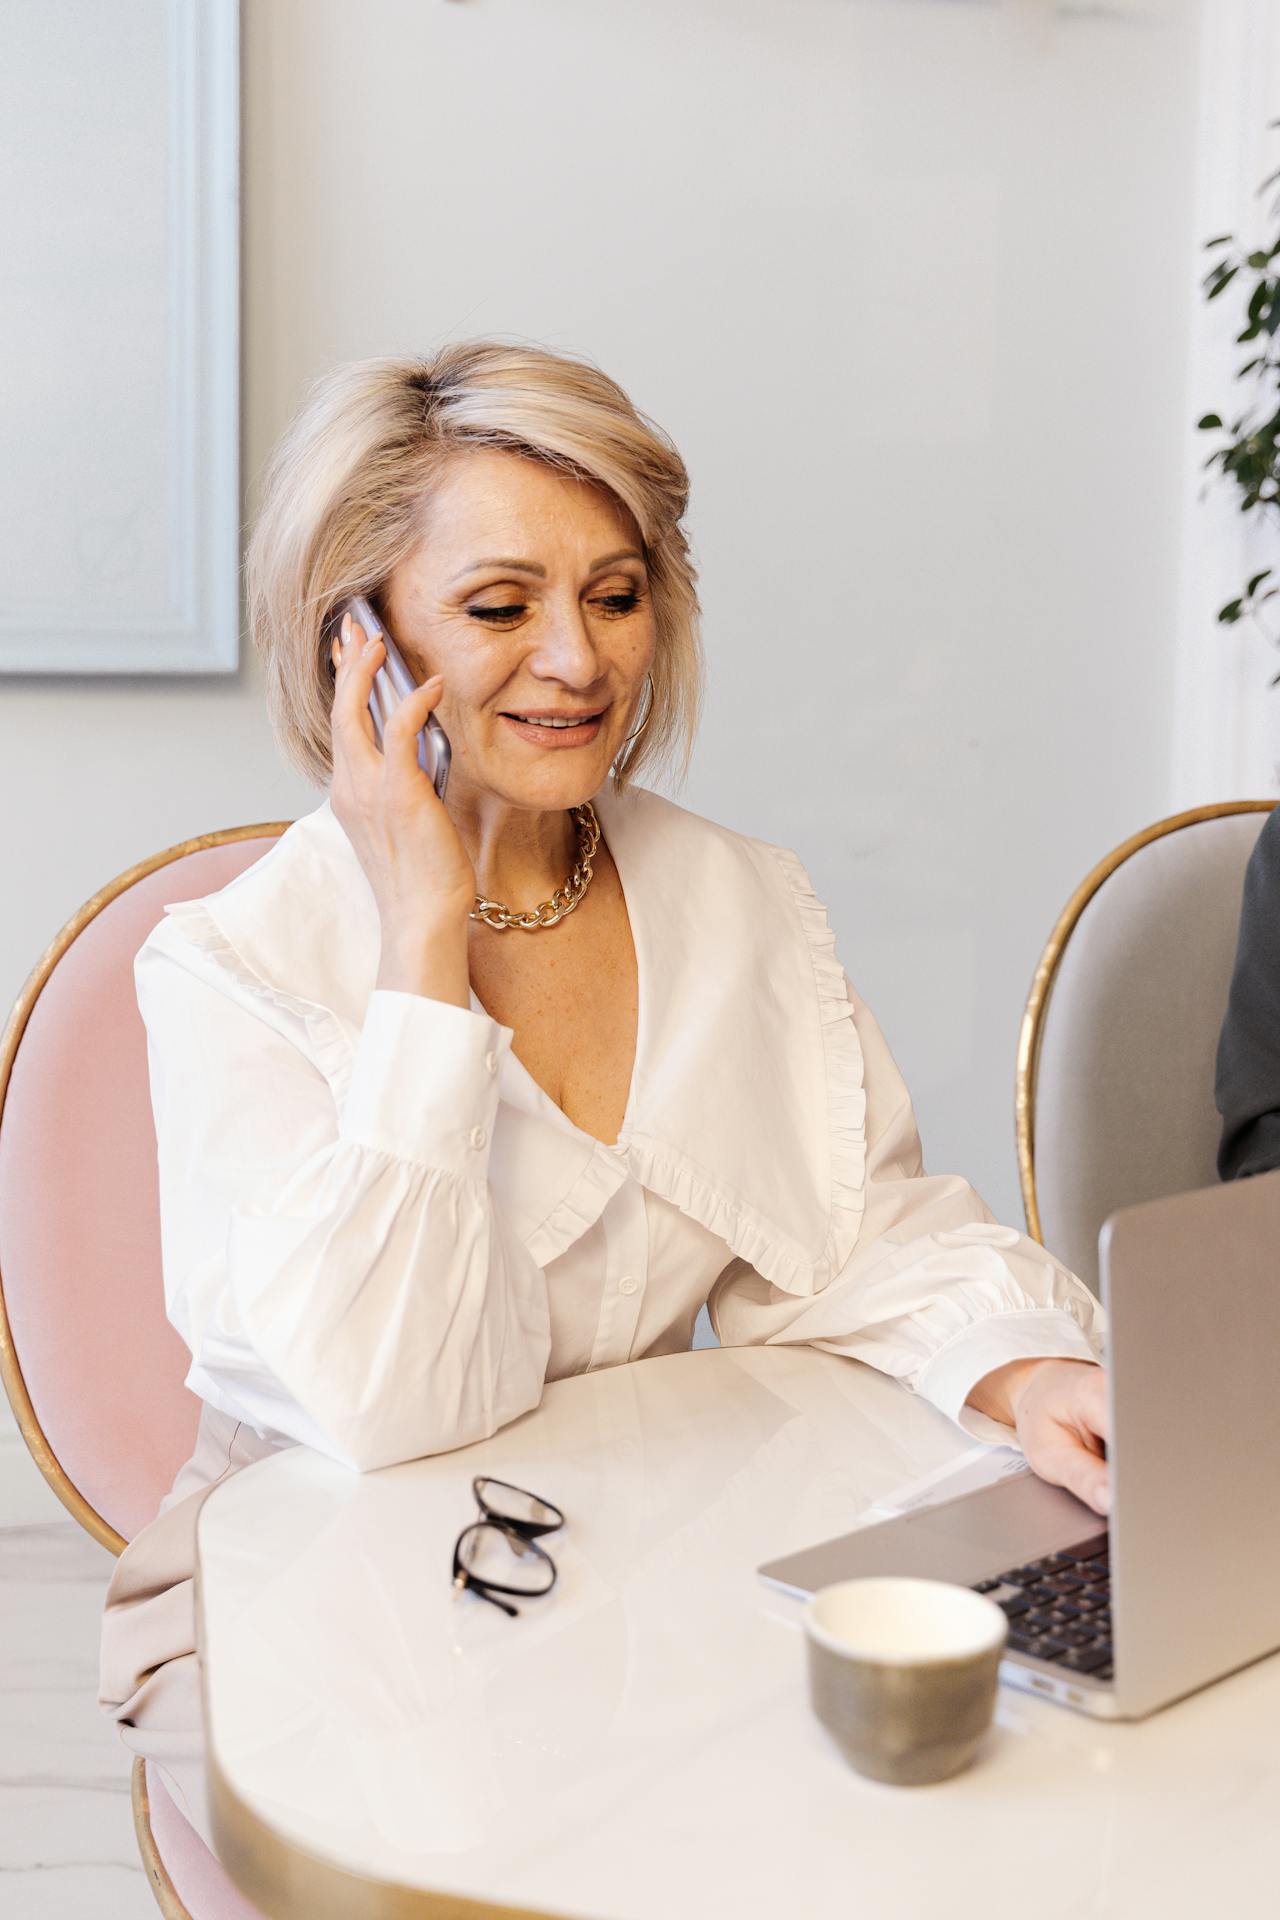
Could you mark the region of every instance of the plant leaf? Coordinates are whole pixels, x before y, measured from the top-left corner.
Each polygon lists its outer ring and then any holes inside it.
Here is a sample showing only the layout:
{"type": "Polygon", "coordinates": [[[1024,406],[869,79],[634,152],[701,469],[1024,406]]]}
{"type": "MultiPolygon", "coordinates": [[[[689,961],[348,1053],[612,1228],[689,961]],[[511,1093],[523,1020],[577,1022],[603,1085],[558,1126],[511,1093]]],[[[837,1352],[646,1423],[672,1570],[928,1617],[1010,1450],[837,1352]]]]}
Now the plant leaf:
{"type": "Polygon", "coordinates": [[[1215,413],[1210,413],[1203,416],[1197,423],[1199,429],[1204,430],[1222,428],[1223,423],[1219,415],[1215,413]]]}
{"type": "Polygon", "coordinates": [[[1272,568],[1266,568],[1253,576],[1248,583],[1246,590],[1246,597],[1252,597],[1260,583],[1270,575],[1272,568]]]}

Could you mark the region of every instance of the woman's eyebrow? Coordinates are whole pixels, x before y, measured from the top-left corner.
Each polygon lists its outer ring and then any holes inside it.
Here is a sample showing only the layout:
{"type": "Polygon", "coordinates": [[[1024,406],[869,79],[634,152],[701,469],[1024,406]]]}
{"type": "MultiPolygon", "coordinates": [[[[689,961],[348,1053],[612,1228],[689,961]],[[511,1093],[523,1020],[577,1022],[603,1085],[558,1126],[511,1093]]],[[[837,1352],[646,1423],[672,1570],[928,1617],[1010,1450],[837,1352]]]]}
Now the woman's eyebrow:
{"type": "MultiPolygon", "coordinates": [[[[451,578],[446,584],[451,584],[473,572],[489,568],[497,568],[526,573],[542,578],[546,578],[546,569],[541,564],[510,557],[498,557],[476,561],[451,578]]],[[[643,555],[634,549],[620,549],[598,559],[591,564],[589,571],[594,573],[615,562],[624,559],[643,560],[643,555]]]]}

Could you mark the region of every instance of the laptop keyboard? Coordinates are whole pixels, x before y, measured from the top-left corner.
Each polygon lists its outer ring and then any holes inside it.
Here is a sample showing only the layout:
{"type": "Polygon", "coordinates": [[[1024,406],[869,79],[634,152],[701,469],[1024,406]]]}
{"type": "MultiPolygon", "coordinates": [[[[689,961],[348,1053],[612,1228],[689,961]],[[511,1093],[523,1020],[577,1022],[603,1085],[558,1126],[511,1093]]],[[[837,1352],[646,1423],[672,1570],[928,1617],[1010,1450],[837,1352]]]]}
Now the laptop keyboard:
{"type": "Polygon", "coordinates": [[[973,1590],[990,1596],[1009,1619],[1008,1650],[1041,1659],[1066,1672],[1089,1675],[1103,1682],[1114,1678],[1109,1577],[1108,1536],[1105,1530],[1068,1551],[1051,1554],[973,1585],[973,1590]]]}

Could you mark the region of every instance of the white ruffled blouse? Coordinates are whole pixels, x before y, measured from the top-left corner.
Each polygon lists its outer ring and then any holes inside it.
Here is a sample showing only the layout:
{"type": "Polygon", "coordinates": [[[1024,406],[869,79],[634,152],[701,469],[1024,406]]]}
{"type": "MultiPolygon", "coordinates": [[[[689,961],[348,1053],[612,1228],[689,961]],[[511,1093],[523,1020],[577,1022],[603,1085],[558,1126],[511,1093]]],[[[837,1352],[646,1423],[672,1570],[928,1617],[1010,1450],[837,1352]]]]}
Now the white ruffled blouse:
{"type": "Polygon", "coordinates": [[[808,1342],[894,1375],[976,1438],[1011,1442],[1012,1430],[962,1405],[984,1373],[1027,1354],[1102,1358],[1103,1311],[1084,1285],[1034,1241],[996,1220],[961,1176],[924,1173],[912,1102],[877,1024],[844,975],[824,912],[796,855],[712,823],[649,791],[603,789],[594,802],[624,890],[638,966],[639,1018],[633,1079],[618,1142],[606,1146],[571,1123],[511,1052],[512,1031],[483,1012],[376,986],[381,934],[373,891],[328,800],[292,824],[257,863],[203,899],[171,903],[134,958],[157,1134],[164,1286],[168,1316],[191,1350],[188,1387],[274,1444],[304,1443],[361,1471],[483,1439],[538,1403],[546,1380],[688,1347],[703,1303],[722,1344],[808,1342]]]}

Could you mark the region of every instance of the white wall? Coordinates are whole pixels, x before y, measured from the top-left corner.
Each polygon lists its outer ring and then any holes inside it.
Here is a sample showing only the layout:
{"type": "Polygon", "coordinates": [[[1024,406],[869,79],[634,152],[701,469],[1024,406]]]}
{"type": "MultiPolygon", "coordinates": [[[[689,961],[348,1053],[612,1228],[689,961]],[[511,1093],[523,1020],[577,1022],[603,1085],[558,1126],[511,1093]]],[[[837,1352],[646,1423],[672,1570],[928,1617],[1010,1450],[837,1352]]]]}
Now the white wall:
{"type": "MultiPolygon", "coordinates": [[[[1167,809],[1190,313],[1199,263],[1193,199],[1200,7],[1191,0],[1147,0],[1070,14],[1039,0],[631,0],[244,0],[244,466],[250,511],[260,464],[310,376],[338,360],[494,331],[590,354],[672,432],[690,464],[711,676],[707,722],[686,799],[704,812],[798,849],[829,904],[849,973],[879,1015],[915,1095],[930,1167],[964,1169],[1002,1216],[1020,1220],[1012,1139],[1012,1080],[1017,1019],[1041,942],[1070,889],[1112,843],[1167,809]]],[[[257,663],[247,658],[238,679],[6,681],[0,691],[0,796],[10,828],[0,987],[11,998],[57,926],[107,877],[196,830],[295,815],[320,797],[277,764],[261,711],[257,663]]]]}
{"type": "MultiPolygon", "coordinates": [[[[1240,513],[1238,488],[1204,472],[1204,462],[1222,436],[1197,433],[1194,422],[1210,411],[1232,420],[1265,399],[1253,378],[1240,384],[1237,371],[1257,349],[1237,343],[1252,280],[1242,275],[1232,289],[1211,303],[1197,299],[1189,323],[1189,386],[1185,428],[1183,534],[1175,657],[1171,810],[1245,795],[1274,797],[1280,789],[1280,692],[1268,687],[1280,667],[1274,634],[1252,620],[1224,629],[1216,622],[1217,609],[1240,593],[1248,577],[1277,561],[1276,523],[1240,513]]],[[[1230,232],[1247,248],[1271,246],[1275,236],[1276,186],[1259,198],[1258,185],[1280,165],[1280,135],[1272,126],[1280,99],[1280,10],[1272,0],[1212,0],[1202,11],[1194,214],[1199,276],[1210,265],[1203,241],[1230,232]]]]}

